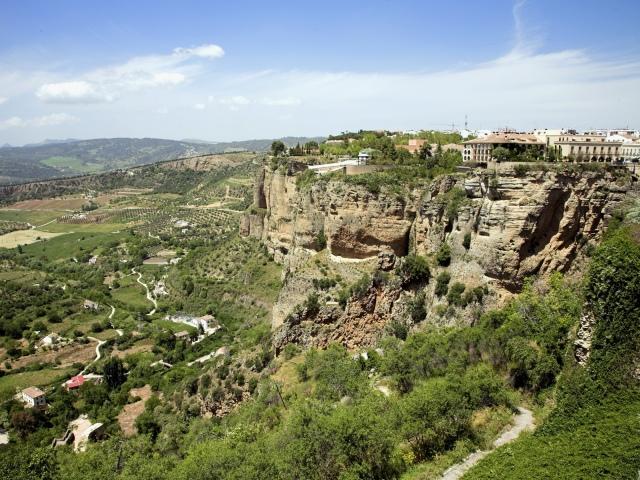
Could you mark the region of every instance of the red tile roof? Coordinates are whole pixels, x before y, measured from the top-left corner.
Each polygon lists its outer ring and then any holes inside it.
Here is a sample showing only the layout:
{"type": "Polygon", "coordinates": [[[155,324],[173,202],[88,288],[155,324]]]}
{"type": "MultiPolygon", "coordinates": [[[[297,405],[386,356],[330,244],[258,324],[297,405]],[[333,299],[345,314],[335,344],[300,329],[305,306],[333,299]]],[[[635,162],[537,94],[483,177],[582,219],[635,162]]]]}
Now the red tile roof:
{"type": "Polygon", "coordinates": [[[67,389],[71,389],[78,388],[84,384],[85,380],[84,376],[82,375],[77,375],[73,377],[66,383],[67,389]]]}

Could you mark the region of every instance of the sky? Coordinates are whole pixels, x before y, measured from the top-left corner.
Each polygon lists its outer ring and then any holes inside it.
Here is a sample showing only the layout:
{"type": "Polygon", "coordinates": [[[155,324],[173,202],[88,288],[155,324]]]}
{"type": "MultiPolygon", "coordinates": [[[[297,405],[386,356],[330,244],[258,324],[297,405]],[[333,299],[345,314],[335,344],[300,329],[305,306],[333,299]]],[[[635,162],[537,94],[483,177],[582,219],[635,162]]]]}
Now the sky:
{"type": "Polygon", "coordinates": [[[338,1],[149,1],[3,0],[0,4],[0,144],[16,145],[63,138],[146,137],[224,141],[287,136],[318,136],[358,129],[404,130],[462,128],[467,118],[469,129],[597,128],[640,127],[640,11],[637,0],[580,0],[338,1]]]}

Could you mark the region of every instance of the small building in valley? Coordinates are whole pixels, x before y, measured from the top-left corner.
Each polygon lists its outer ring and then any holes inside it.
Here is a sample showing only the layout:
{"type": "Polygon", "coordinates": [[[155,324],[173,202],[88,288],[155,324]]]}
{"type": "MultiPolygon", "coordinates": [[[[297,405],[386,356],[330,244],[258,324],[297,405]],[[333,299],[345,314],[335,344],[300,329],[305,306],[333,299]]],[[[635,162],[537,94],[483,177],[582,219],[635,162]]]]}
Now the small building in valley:
{"type": "Polygon", "coordinates": [[[29,408],[40,408],[46,406],[46,399],[45,395],[43,391],[36,387],[29,387],[21,391],[21,398],[25,405],[29,408]]]}
{"type": "Polygon", "coordinates": [[[102,383],[103,375],[91,374],[80,374],[73,377],[64,383],[64,387],[69,391],[78,389],[87,381],[95,383],[102,383]]]}
{"type": "Polygon", "coordinates": [[[83,303],[83,305],[84,309],[89,310],[98,311],[99,309],[99,304],[96,302],[90,301],[92,300],[85,299],[83,303]]]}
{"type": "Polygon", "coordinates": [[[186,341],[190,341],[190,335],[188,331],[184,330],[176,333],[174,335],[177,340],[186,341]]]}
{"type": "Polygon", "coordinates": [[[373,153],[373,149],[364,149],[359,152],[358,157],[358,165],[367,165],[367,164],[372,158],[373,153]]]}

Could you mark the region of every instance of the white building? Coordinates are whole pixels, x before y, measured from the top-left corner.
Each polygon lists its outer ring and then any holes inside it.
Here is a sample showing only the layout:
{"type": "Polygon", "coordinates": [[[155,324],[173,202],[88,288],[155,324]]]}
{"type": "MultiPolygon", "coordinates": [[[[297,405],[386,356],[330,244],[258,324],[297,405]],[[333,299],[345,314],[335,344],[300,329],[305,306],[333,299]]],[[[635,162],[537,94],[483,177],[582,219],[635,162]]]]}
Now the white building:
{"type": "Polygon", "coordinates": [[[372,150],[370,149],[364,149],[359,152],[358,157],[358,165],[365,165],[371,160],[372,156],[372,150]]]}
{"type": "Polygon", "coordinates": [[[623,161],[628,162],[632,162],[637,163],[640,159],[640,141],[634,141],[636,142],[622,144],[621,149],[621,157],[623,161]]]}
{"type": "Polygon", "coordinates": [[[41,407],[46,406],[46,400],[45,395],[43,391],[36,387],[29,387],[21,391],[21,398],[25,405],[29,408],[41,407]]]}

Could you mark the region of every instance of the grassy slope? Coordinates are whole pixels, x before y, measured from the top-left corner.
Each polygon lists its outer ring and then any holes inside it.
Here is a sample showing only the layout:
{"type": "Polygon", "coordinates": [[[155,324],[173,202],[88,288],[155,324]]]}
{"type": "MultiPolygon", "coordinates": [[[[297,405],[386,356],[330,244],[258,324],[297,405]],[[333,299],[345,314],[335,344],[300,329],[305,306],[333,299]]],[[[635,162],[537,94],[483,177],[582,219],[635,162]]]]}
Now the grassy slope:
{"type": "Polygon", "coordinates": [[[497,450],[482,461],[463,478],[467,480],[507,478],[512,479],[580,479],[595,478],[636,479],[640,465],[640,399],[618,402],[613,398],[602,404],[590,407],[579,412],[576,417],[578,425],[573,428],[550,434],[526,434],[516,441],[497,450]]]}

